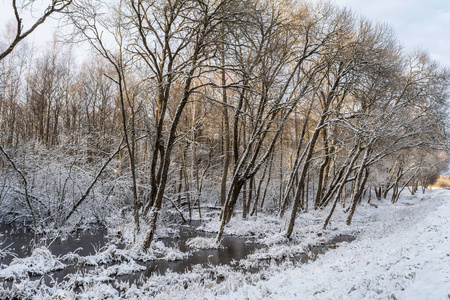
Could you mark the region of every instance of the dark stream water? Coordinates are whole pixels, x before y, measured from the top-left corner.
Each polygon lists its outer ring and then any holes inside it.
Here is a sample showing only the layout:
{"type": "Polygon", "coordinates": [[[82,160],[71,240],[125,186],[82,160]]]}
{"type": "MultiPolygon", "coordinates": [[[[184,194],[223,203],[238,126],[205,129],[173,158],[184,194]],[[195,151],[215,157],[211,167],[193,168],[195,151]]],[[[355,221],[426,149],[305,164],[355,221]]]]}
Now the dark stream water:
{"type": "MultiPolygon", "coordinates": [[[[61,256],[78,249],[77,253],[81,256],[91,255],[96,253],[95,249],[98,249],[106,244],[108,240],[106,237],[107,233],[106,228],[100,227],[84,230],[78,230],[62,239],[58,237],[55,239],[50,239],[37,235],[37,246],[47,246],[54,256],[61,256]]],[[[33,231],[23,226],[0,224],[0,242],[4,242],[0,247],[3,248],[9,245],[8,250],[14,253],[16,257],[23,258],[31,255],[33,248],[33,244],[34,236],[33,231]]],[[[9,265],[13,258],[12,256],[8,256],[0,260],[0,263],[9,265]]]]}
{"type": "MultiPolygon", "coordinates": [[[[183,260],[173,261],[158,260],[146,262],[136,262],[140,265],[144,266],[145,270],[121,276],[116,276],[114,280],[136,282],[153,274],[164,274],[168,270],[179,273],[191,270],[194,265],[200,264],[204,266],[209,265],[229,265],[246,257],[253,252],[266,246],[256,243],[251,239],[233,236],[224,236],[222,243],[223,247],[217,249],[199,250],[192,253],[183,260]]],[[[64,239],[47,240],[38,237],[38,245],[47,245],[54,256],[61,256],[79,249],[77,253],[81,256],[85,256],[95,254],[97,250],[104,246],[108,243],[106,228],[96,228],[85,231],[78,231],[68,236],[64,239]]],[[[8,249],[20,258],[30,256],[32,251],[33,232],[24,228],[1,224],[0,229],[0,241],[4,241],[2,248],[11,245],[8,249]]],[[[185,253],[193,250],[185,244],[188,239],[196,237],[213,237],[213,234],[194,230],[201,223],[195,222],[186,226],[180,226],[177,237],[158,239],[168,246],[176,248],[185,253]]],[[[288,259],[293,261],[305,263],[316,258],[321,253],[341,242],[355,240],[353,236],[337,236],[327,243],[311,247],[309,252],[288,259]]],[[[53,280],[60,282],[68,275],[78,272],[86,273],[97,268],[92,266],[83,266],[75,264],[69,264],[62,270],[53,272],[44,276],[44,282],[49,286],[53,280]]],[[[9,265],[14,257],[7,256],[0,259],[0,264],[9,265]]],[[[264,265],[264,261],[260,267],[247,271],[258,272],[264,265]]],[[[31,276],[30,280],[39,280],[42,276],[31,276]]],[[[6,286],[12,284],[5,282],[6,286]]]]}

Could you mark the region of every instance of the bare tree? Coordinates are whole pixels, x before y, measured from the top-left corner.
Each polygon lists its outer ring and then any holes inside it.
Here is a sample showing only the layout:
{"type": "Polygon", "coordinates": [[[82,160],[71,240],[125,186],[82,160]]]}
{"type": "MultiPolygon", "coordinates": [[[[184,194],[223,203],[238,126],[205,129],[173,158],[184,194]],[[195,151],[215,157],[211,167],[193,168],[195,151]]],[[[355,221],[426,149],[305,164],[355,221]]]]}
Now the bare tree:
{"type": "Polygon", "coordinates": [[[6,47],[6,49],[1,49],[0,56],[0,61],[4,59],[8,55],[12,52],[17,45],[37,28],[45,22],[49,17],[65,11],[69,7],[73,0],[53,0],[49,3],[40,16],[37,20],[35,20],[29,28],[24,28],[24,18],[23,11],[28,9],[32,9],[35,4],[33,1],[25,1],[24,3],[18,4],[16,0],[12,0],[11,4],[14,14],[16,31],[15,35],[6,47]]]}

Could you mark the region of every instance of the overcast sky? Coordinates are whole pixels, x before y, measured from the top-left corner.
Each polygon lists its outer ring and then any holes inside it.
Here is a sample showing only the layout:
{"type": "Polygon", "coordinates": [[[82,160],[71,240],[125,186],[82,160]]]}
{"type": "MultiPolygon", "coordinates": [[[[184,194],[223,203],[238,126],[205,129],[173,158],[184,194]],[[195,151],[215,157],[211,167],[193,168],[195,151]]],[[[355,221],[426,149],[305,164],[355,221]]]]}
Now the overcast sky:
{"type": "Polygon", "coordinates": [[[439,61],[445,66],[450,67],[450,0],[332,0],[333,3],[351,8],[354,12],[376,22],[384,22],[390,24],[394,28],[398,38],[404,46],[406,51],[412,51],[418,48],[425,50],[430,54],[432,58],[439,61]]]}
{"type": "MultiPolygon", "coordinates": [[[[417,48],[428,51],[433,59],[440,61],[444,65],[450,68],[450,0],[331,0],[332,3],[350,8],[356,13],[376,22],[384,22],[392,25],[396,32],[398,38],[407,51],[412,51],[417,48]]],[[[12,0],[0,0],[0,32],[3,33],[7,22],[13,20],[13,15],[10,8],[12,0]]],[[[53,34],[51,26],[47,25],[34,33],[31,39],[38,43],[50,40],[53,34]]],[[[46,0],[39,0],[40,4],[46,0]]]]}

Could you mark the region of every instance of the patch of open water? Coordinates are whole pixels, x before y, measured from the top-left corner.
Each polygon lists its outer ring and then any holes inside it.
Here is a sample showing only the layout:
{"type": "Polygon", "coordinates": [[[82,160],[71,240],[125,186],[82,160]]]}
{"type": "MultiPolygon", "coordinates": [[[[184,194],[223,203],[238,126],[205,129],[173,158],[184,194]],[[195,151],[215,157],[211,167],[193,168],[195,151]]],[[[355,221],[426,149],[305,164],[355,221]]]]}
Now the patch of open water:
{"type": "MultiPolygon", "coordinates": [[[[185,253],[191,252],[189,256],[181,260],[175,261],[158,260],[145,262],[136,262],[140,265],[144,266],[146,270],[134,272],[128,275],[116,276],[113,280],[127,281],[133,283],[139,283],[140,279],[148,277],[154,274],[164,274],[169,270],[177,273],[181,273],[191,270],[194,265],[231,265],[233,261],[238,261],[245,258],[256,250],[267,246],[256,243],[254,239],[234,236],[224,236],[221,247],[217,249],[204,249],[192,251],[186,244],[187,240],[196,237],[213,237],[213,234],[195,230],[200,222],[192,222],[190,225],[179,225],[179,234],[175,237],[157,239],[167,246],[176,248],[185,253]]],[[[108,243],[107,232],[106,228],[93,228],[89,230],[77,231],[63,239],[59,237],[51,241],[38,236],[38,244],[47,245],[52,254],[56,256],[61,256],[79,249],[77,253],[81,256],[93,255],[102,247],[108,243]]],[[[29,256],[33,248],[33,232],[23,227],[0,224],[0,231],[2,235],[3,247],[10,245],[9,250],[20,258],[29,256]]],[[[326,243],[311,247],[309,253],[303,253],[294,257],[279,261],[278,263],[288,260],[295,262],[306,263],[310,260],[315,260],[317,255],[337,246],[337,244],[345,241],[350,242],[356,238],[349,235],[338,236],[326,243]]],[[[49,286],[54,281],[61,282],[67,275],[77,273],[87,273],[97,267],[74,264],[67,265],[64,269],[44,275],[43,281],[49,286]]],[[[7,256],[0,259],[0,264],[9,265],[14,257],[7,256]]],[[[252,268],[249,272],[257,272],[266,265],[262,263],[260,267],[252,268]]],[[[30,280],[40,280],[43,276],[31,276],[30,280]]],[[[10,286],[11,282],[5,282],[4,287],[10,286]]]]}

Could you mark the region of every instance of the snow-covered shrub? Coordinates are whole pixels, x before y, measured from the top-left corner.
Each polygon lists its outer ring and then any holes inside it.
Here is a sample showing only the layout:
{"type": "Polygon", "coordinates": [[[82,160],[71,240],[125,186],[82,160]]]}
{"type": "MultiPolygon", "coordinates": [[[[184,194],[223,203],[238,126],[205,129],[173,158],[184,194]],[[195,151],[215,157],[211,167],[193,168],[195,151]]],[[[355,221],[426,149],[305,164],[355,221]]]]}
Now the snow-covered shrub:
{"type": "MultiPolygon", "coordinates": [[[[62,144],[49,148],[35,141],[22,144],[20,148],[13,150],[7,150],[17,167],[25,175],[27,182],[27,193],[40,231],[45,231],[52,227],[60,229],[61,225],[78,226],[85,223],[107,223],[107,217],[112,216],[123,207],[132,203],[132,197],[130,189],[130,177],[126,170],[120,174],[117,171],[120,161],[114,158],[104,170],[85,198],[81,201],[108,157],[103,153],[94,153],[87,145],[74,143],[62,144]],[[80,201],[81,206],[76,205],[80,201]],[[75,209],[74,214],[70,212],[75,209]]],[[[31,213],[26,201],[26,196],[22,179],[10,165],[6,163],[0,178],[0,215],[3,215],[3,219],[8,219],[8,215],[15,214],[10,218],[16,218],[20,216],[30,219],[31,213]]]]}
{"type": "Polygon", "coordinates": [[[48,248],[35,248],[32,253],[30,257],[20,258],[14,258],[10,265],[0,271],[0,277],[8,280],[17,279],[22,279],[28,276],[39,276],[55,271],[64,269],[66,265],[62,263],[59,259],[52,255],[48,248]]]}
{"type": "Polygon", "coordinates": [[[104,247],[94,255],[83,256],[79,256],[78,262],[84,265],[95,266],[113,263],[114,262],[130,261],[132,259],[128,253],[124,250],[118,249],[116,245],[110,245],[104,247]]]}
{"type": "Polygon", "coordinates": [[[215,242],[215,238],[201,237],[196,237],[190,239],[186,241],[186,245],[194,249],[217,249],[221,246],[215,242]]]}

